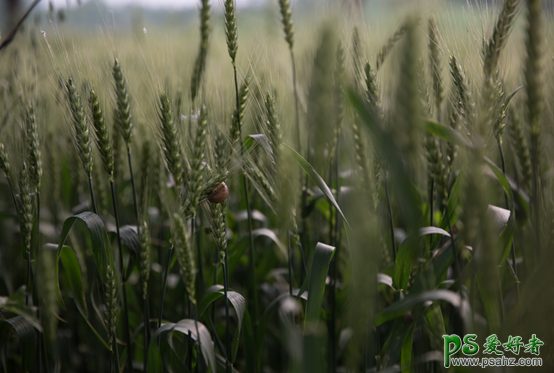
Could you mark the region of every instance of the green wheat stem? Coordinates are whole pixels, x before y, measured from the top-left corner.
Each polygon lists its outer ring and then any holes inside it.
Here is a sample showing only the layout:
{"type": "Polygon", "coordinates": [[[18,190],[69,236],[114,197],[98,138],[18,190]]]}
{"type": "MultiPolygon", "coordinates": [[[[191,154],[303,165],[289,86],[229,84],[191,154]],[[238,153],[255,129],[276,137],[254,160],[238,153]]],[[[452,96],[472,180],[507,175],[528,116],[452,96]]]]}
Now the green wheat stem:
{"type": "Polygon", "coordinates": [[[394,227],[394,221],[391,203],[388,178],[388,172],[386,172],[384,177],[386,196],[388,213],[389,221],[389,227],[391,239],[391,243],[393,250],[393,262],[396,262],[397,250],[395,234],[394,227]]]}
{"type": "MultiPolygon", "coordinates": [[[[250,262],[249,265],[251,294],[252,298],[253,308],[252,316],[257,322],[258,316],[258,304],[257,287],[255,275],[256,261],[255,248],[254,243],[253,230],[252,211],[250,203],[248,184],[246,175],[246,171],[244,167],[244,151],[241,120],[240,115],[237,115],[236,119],[238,123],[241,158],[243,162],[242,171],[243,194],[245,198],[248,218],[249,236],[250,245],[249,258],[250,262]]],[[[236,109],[237,113],[240,113],[240,104],[237,73],[236,66],[233,64],[234,72],[236,104],[236,109]]]]}
{"type": "MultiPolygon", "coordinates": [[[[517,274],[516,253],[515,243],[512,238],[511,249],[511,254],[512,264],[516,279],[517,291],[518,298],[519,300],[520,290],[519,282],[517,274]]],[[[504,176],[507,176],[506,173],[505,159],[501,140],[497,141],[501,161],[501,165],[504,176]]],[[[509,203],[508,195],[505,193],[505,204],[507,209],[511,210],[510,219],[515,219],[515,209],[509,203]]],[[[513,195],[512,198],[513,200],[513,195]]]]}
{"type": "MultiPolygon", "coordinates": [[[[125,275],[122,248],[120,230],[120,224],[119,211],[117,202],[115,185],[113,179],[110,182],[112,200],[116,224],[117,239],[118,245],[119,267],[121,277],[121,281],[123,301],[123,324],[124,332],[128,348],[128,354],[130,354],[131,344],[128,303],[127,299],[126,280],[125,275]]],[[[132,368],[127,368],[132,370],[132,368]]]]}
{"type": "MultiPolygon", "coordinates": [[[[164,302],[167,284],[167,279],[170,265],[174,250],[174,246],[172,243],[169,251],[165,269],[162,289],[162,293],[160,301],[160,310],[157,329],[160,329],[163,315],[164,302]]],[[[161,337],[160,335],[158,342],[159,343],[161,337]]]]}
{"type": "Polygon", "coordinates": [[[544,93],[542,57],[543,51],[542,9],[540,0],[527,0],[527,37],[526,44],[527,56],[524,69],[527,95],[527,119],[529,127],[532,173],[532,191],[531,196],[533,215],[533,224],[535,232],[535,237],[539,253],[542,249],[541,242],[541,160],[541,114],[543,107],[544,93]]]}

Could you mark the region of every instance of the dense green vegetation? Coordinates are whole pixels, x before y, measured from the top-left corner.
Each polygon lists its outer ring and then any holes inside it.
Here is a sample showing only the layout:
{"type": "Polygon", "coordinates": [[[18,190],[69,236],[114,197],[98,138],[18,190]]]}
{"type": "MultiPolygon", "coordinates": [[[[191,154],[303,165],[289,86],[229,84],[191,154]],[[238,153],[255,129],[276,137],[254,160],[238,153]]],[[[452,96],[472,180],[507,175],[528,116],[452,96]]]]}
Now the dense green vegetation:
{"type": "MultiPolygon", "coordinates": [[[[300,7],[305,21],[295,23],[295,9],[288,0],[273,1],[264,11],[237,11],[233,0],[217,3],[201,0],[195,22],[143,25],[140,17],[133,17],[131,35],[99,8],[104,23],[96,29],[75,29],[52,15],[48,24],[30,16],[12,43],[0,51],[0,365],[2,372],[291,372],[444,371],[445,335],[476,334],[479,347],[494,333],[503,344],[512,336],[541,338],[542,370],[549,371],[553,365],[554,260],[554,198],[552,184],[554,118],[551,9],[538,0],[505,0],[486,7],[482,1],[466,7],[456,2],[444,7],[425,3],[392,15],[363,14],[354,4],[328,4],[316,14],[300,7]]],[[[536,355],[505,353],[507,357],[540,357],[536,355]]],[[[68,24],[78,11],[65,15],[68,24]]]]}

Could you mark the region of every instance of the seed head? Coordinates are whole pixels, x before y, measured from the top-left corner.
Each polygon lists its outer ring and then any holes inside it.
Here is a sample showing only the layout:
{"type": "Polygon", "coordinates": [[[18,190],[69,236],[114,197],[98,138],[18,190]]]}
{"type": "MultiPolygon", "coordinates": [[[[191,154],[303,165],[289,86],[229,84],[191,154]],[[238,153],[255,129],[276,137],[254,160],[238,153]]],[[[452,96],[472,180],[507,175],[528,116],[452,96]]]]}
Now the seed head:
{"type": "Polygon", "coordinates": [[[236,58],[238,47],[238,43],[237,26],[234,0],[225,0],[224,6],[225,8],[225,29],[229,55],[232,61],[233,65],[235,65],[236,58]]]}
{"type": "Polygon", "coordinates": [[[293,49],[294,37],[292,14],[290,6],[290,0],[279,0],[279,6],[286,40],[289,45],[289,49],[291,50],[293,49]]]}
{"type": "Polygon", "coordinates": [[[8,177],[10,172],[10,166],[8,154],[6,151],[3,143],[0,143],[0,168],[4,173],[6,177],[8,177]]]}
{"type": "Polygon", "coordinates": [[[90,92],[89,103],[92,114],[93,124],[95,132],[95,141],[101,157],[105,171],[108,173],[110,180],[113,180],[114,168],[114,160],[110,136],[106,125],[104,121],[103,113],[100,107],[98,96],[93,89],[90,92]]]}
{"type": "Polygon", "coordinates": [[[114,64],[113,71],[113,75],[115,82],[116,103],[115,116],[115,123],[118,129],[125,141],[128,149],[129,148],[132,140],[132,131],[133,125],[131,121],[130,102],[126,87],[126,80],[121,69],[118,59],[116,57],[114,64]]]}
{"type": "Polygon", "coordinates": [[[78,152],[84,168],[88,175],[92,174],[93,161],[93,157],[91,135],[89,125],[86,119],[80,96],[72,79],[70,77],[66,86],[68,98],[72,115],[73,125],[73,133],[78,152]]]}

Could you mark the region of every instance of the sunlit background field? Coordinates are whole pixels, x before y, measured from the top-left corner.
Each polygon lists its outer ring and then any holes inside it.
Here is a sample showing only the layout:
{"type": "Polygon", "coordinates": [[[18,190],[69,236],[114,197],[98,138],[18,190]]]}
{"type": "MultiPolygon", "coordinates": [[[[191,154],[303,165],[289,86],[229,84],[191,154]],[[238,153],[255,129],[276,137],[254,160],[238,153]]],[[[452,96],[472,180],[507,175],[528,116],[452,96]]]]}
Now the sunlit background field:
{"type": "Polygon", "coordinates": [[[554,198],[552,187],[554,147],[553,2],[536,0],[476,1],[296,0],[249,1],[69,2],[42,0],[18,29],[16,25],[32,2],[3,2],[0,13],[0,372],[415,372],[470,371],[471,367],[445,367],[445,335],[477,334],[480,358],[492,357],[484,353],[486,338],[495,334],[503,344],[516,335],[527,345],[533,334],[543,342],[538,355],[522,350],[517,355],[500,346],[504,357],[540,358],[540,366],[487,368],[499,371],[551,371],[554,364],[552,315],[554,311],[554,198]],[[17,32],[10,44],[3,44],[15,28],[17,32]]]}

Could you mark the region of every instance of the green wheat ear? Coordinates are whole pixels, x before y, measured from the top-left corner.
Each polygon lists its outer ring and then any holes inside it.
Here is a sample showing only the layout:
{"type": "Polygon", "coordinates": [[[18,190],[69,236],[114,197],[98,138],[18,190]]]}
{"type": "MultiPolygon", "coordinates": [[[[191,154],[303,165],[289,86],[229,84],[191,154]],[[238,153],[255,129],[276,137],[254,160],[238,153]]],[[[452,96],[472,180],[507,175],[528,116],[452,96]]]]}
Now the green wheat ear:
{"type": "Polygon", "coordinates": [[[200,21],[200,30],[201,38],[199,51],[194,66],[194,68],[191,80],[191,101],[195,101],[197,95],[203,78],[206,62],[206,58],[208,47],[210,28],[210,7],[209,0],[201,0],[200,21]]]}
{"type": "Polygon", "coordinates": [[[455,107],[459,116],[463,119],[466,126],[470,129],[475,121],[475,104],[473,100],[469,84],[462,66],[453,55],[450,58],[450,70],[454,86],[456,90],[455,99],[456,104],[455,107]]]}
{"type": "Polygon", "coordinates": [[[238,41],[237,26],[234,0],[225,0],[224,5],[225,11],[224,15],[225,21],[225,25],[226,39],[228,47],[228,51],[234,67],[236,61],[236,57],[238,48],[238,41]]]}
{"type": "Polygon", "coordinates": [[[118,296],[117,287],[114,270],[112,266],[108,265],[106,271],[106,282],[104,283],[105,291],[105,304],[106,308],[104,320],[108,334],[108,344],[111,352],[112,350],[114,341],[116,337],[117,322],[119,310],[118,305],[118,296]]]}
{"type": "Polygon", "coordinates": [[[437,116],[440,122],[440,109],[444,96],[442,80],[442,74],[441,59],[439,47],[439,40],[438,29],[434,17],[430,17],[428,22],[429,30],[429,41],[430,61],[430,65],[432,73],[433,91],[435,106],[437,112],[437,116]]]}
{"type": "Polygon", "coordinates": [[[353,30],[352,39],[352,60],[354,75],[354,80],[357,87],[361,89],[364,74],[363,73],[363,59],[364,53],[358,26],[355,26],[353,30]]]}
{"type": "Polygon", "coordinates": [[[496,73],[499,57],[506,43],[510,31],[512,27],[515,16],[517,13],[518,7],[520,0],[505,0],[503,7],[497,21],[493,34],[485,46],[484,67],[484,74],[486,79],[490,78],[496,73]]]}
{"type": "Polygon", "coordinates": [[[26,253],[31,252],[31,243],[33,227],[33,204],[31,196],[30,176],[27,164],[24,161],[20,172],[19,183],[19,205],[17,210],[19,214],[20,224],[22,231],[24,246],[26,253]]]}
{"type": "Polygon", "coordinates": [[[161,127],[161,145],[168,168],[175,180],[178,192],[180,193],[183,183],[183,176],[182,154],[181,145],[177,128],[174,124],[172,116],[171,105],[168,97],[164,91],[160,96],[159,116],[161,127]]]}
{"type": "Polygon", "coordinates": [[[8,178],[10,174],[10,166],[8,153],[6,152],[5,147],[3,143],[0,143],[0,168],[4,173],[7,179],[8,178]]]}
{"type": "Polygon", "coordinates": [[[220,261],[224,266],[225,260],[225,250],[227,245],[226,234],[225,213],[226,207],[226,203],[225,202],[218,204],[210,204],[210,208],[213,218],[212,223],[213,235],[215,243],[219,251],[219,257],[220,261]]]}
{"type": "Polygon", "coordinates": [[[126,144],[127,148],[129,148],[132,141],[132,131],[133,125],[131,121],[130,102],[127,90],[127,85],[126,80],[121,69],[121,65],[116,57],[113,68],[113,77],[115,81],[116,104],[115,115],[115,123],[126,144]]]}
{"type": "Polygon", "coordinates": [[[377,71],[381,67],[392,49],[396,44],[402,37],[406,32],[411,21],[412,20],[408,20],[397,28],[389,38],[385,44],[380,48],[377,56],[375,65],[377,71]]]}
{"type": "Polygon", "coordinates": [[[203,177],[202,172],[204,168],[206,134],[207,122],[207,109],[203,104],[198,121],[194,146],[190,180],[189,181],[189,200],[190,204],[188,208],[187,215],[190,214],[195,215],[196,208],[199,204],[202,188],[202,179],[203,177]]]}
{"type": "Polygon", "coordinates": [[[274,98],[270,92],[267,92],[265,101],[266,117],[268,128],[268,136],[271,146],[272,144],[273,155],[275,163],[278,163],[278,159],[280,158],[280,153],[282,146],[282,135],[280,123],[277,114],[275,106],[275,102],[274,98]]]}
{"type": "Polygon", "coordinates": [[[92,143],[90,130],[81,101],[81,98],[73,81],[70,77],[66,85],[68,98],[72,115],[73,125],[73,131],[72,131],[77,147],[79,156],[82,162],[84,168],[87,174],[92,174],[93,160],[92,143]]]}
{"type": "Polygon", "coordinates": [[[368,61],[365,66],[365,89],[366,95],[372,109],[376,115],[381,116],[381,104],[379,91],[377,83],[376,75],[368,61]]]}
{"type": "Polygon", "coordinates": [[[26,118],[26,134],[29,153],[28,154],[30,177],[37,191],[39,191],[41,187],[41,180],[43,171],[39,137],[35,114],[33,104],[28,106],[26,118]]]}
{"type": "Polygon", "coordinates": [[[418,66],[418,39],[416,35],[417,27],[416,19],[409,19],[404,27],[406,35],[402,45],[403,49],[400,59],[399,74],[398,85],[396,89],[396,94],[394,114],[394,119],[390,121],[397,133],[396,138],[399,148],[405,150],[413,162],[416,162],[420,142],[419,139],[419,130],[420,124],[418,119],[421,113],[420,109],[419,90],[420,85],[419,81],[418,66]]]}
{"type": "Polygon", "coordinates": [[[93,89],[91,89],[89,99],[90,108],[92,115],[92,120],[95,133],[95,141],[101,157],[104,170],[108,173],[110,180],[113,180],[114,170],[114,158],[110,136],[106,125],[104,119],[103,113],[100,107],[98,96],[93,89]]]}
{"type": "Polygon", "coordinates": [[[147,290],[150,273],[151,259],[151,242],[149,229],[148,224],[144,221],[140,230],[139,231],[141,246],[141,250],[139,255],[140,259],[139,266],[140,276],[142,284],[143,294],[144,299],[146,299],[147,290]]]}
{"type": "Polygon", "coordinates": [[[292,12],[290,6],[290,0],[278,0],[279,4],[280,13],[281,13],[282,22],[286,40],[289,46],[289,49],[292,50],[294,42],[294,36],[292,16],[292,12]]]}

